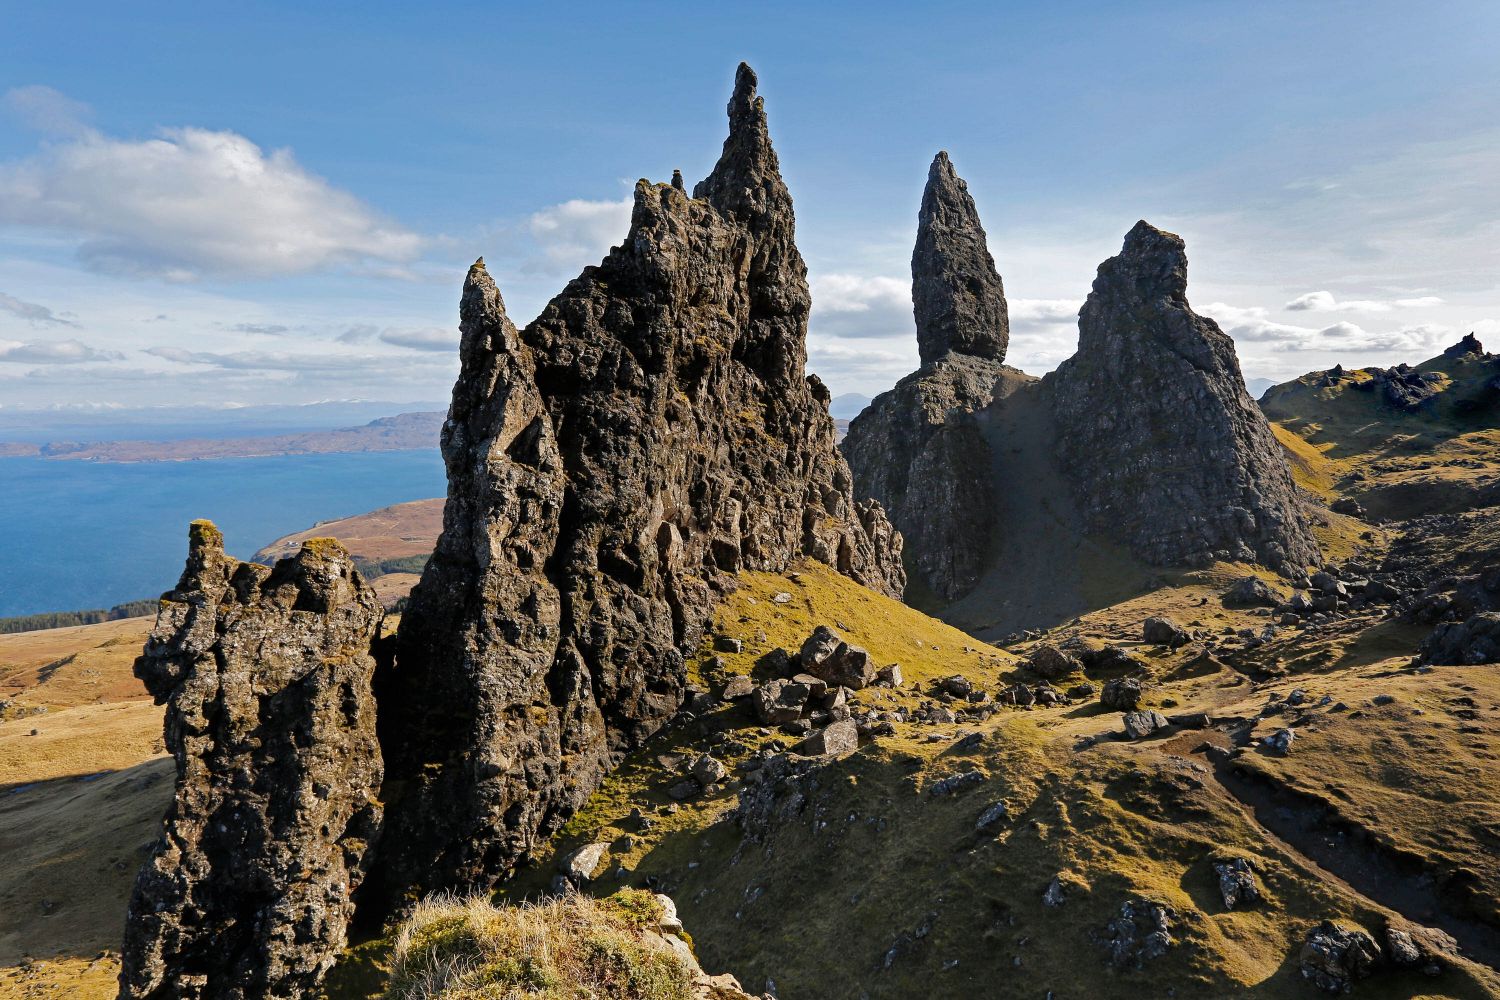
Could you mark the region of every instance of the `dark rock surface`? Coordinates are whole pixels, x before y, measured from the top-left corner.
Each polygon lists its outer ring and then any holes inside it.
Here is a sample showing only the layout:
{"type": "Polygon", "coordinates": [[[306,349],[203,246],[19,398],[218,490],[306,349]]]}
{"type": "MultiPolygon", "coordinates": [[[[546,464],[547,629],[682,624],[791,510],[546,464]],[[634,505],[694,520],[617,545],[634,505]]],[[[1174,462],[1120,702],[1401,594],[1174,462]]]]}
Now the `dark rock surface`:
{"type": "Polygon", "coordinates": [[[684,653],[696,647],[718,595],[736,569],[782,570],[799,557],[817,558],[884,594],[900,595],[904,582],[898,537],[877,504],[854,502],[848,468],[835,449],[828,390],[804,374],[809,295],[792,215],[752,70],[741,65],[729,107],[730,133],[717,166],[691,195],[670,184],[637,183],[630,232],[599,266],[587,268],[523,331],[516,331],[483,264],[471,269],[461,304],[461,369],[442,440],[450,481],[443,534],[401,624],[395,668],[379,677],[390,806],[379,883],[371,882],[372,908],[389,913],[415,892],[489,887],[565,822],[624,753],[659,728],[685,696],[684,653]]]}
{"type": "Polygon", "coordinates": [[[373,590],[363,582],[346,550],[330,539],[310,539],[296,555],[268,567],[225,556],[219,531],[207,522],[194,522],[186,568],[175,590],[164,596],[156,625],[134,670],[166,712],[165,741],[177,765],[177,791],[154,854],[137,879],[130,905],[120,974],[122,999],[298,997],[314,989],[344,946],[354,890],[360,883],[382,812],[377,797],[382,773],[370,684],[376,666],[371,651],[384,615],[373,590]]]}
{"type": "Polygon", "coordinates": [[[1440,624],[1422,646],[1421,657],[1424,663],[1446,665],[1471,665],[1500,663],[1500,612],[1480,612],[1463,621],[1440,624]]]}
{"type": "Polygon", "coordinates": [[[978,581],[989,555],[987,540],[996,517],[991,454],[973,415],[1035,380],[1002,364],[1009,338],[1005,294],[973,202],[945,153],[939,153],[932,165],[923,199],[912,265],[914,309],[922,368],[876,398],[852,423],[841,447],[854,474],[859,494],[879,501],[907,540],[915,582],[945,601],[960,597],[978,581]]]}
{"type": "Polygon", "coordinates": [[[1232,342],[1213,321],[1194,314],[1186,298],[1187,262],[1182,238],[1140,222],[1127,234],[1121,254],[1103,263],[1081,313],[1079,351],[1048,378],[1059,430],[1058,446],[1090,530],[1119,539],[1146,562],[1162,565],[1204,565],[1215,558],[1251,560],[1293,572],[1321,561],[1282,453],[1265,418],[1246,391],[1232,342]]]}
{"type": "Polygon", "coordinates": [[[935,362],[951,352],[1003,362],[1009,341],[1008,311],[1002,281],[996,269],[976,207],[964,180],[958,176],[945,150],[938,153],[931,164],[920,208],[916,243],[912,257],[913,299],[921,364],[935,362]]]}

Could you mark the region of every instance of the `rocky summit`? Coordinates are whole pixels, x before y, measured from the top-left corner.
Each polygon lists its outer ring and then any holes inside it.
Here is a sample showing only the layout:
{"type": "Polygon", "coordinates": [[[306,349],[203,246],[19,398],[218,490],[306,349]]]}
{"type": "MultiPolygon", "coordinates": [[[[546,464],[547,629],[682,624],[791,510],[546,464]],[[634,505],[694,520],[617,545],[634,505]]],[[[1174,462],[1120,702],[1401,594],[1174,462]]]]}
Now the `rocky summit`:
{"type": "Polygon", "coordinates": [[[921,363],[925,365],[952,353],[1003,361],[1009,344],[1009,319],[1003,284],[990,252],[975,204],[964,180],[956,172],[946,151],[939,151],[931,165],[920,208],[916,243],[912,257],[913,301],[921,363]]]}
{"type": "Polygon", "coordinates": [[[862,494],[879,500],[905,538],[914,583],[946,601],[967,593],[982,573],[988,554],[987,539],[997,519],[991,452],[973,416],[1033,380],[1002,364],[1009,337],[1006,299],[973,199],[945,151],[937,154],[930,169],[919,216],[917,241],[912,260],[914,316],[923,367],[878,397],[852,423],[842,446],[862,494]]]}
{"type": "Polygon", "coordinates": [[[730,132],[718,164],[690,196],[681,185],[638,182],[629,233],[599,266],[587,268],[522,331],[508,320],[500,292],[480,262],[470,270],[461,302],[461,371],[441,441],[450,479],[443,534],[401,623],[395,665],[378,678],[389,806],[380,867],[369,894],[376,913],[398,908],[415,893],[489,887],[561,827],[625,752],[653,733],[683,702],[687,675],[684,653],[697,644],[717,599],[741,570],[779,571],[803,556],[823,561],[880,593],[898,595],[904,585],[900,539],[877,503],[855,501],[849,469],[835,449],[828,391],[815,376],[803,377],[810,294],[795,241],[792,201],[782,180],[753,71],[741,65],[729,105],[730,132]]]}
{"type": "Polygon", "coordinates": [[[159,619],[134,670],[157,702],[166,706],[165,743],[176,762],[176,793],[151,858],[140,873],[132,895],[123,950],[120,996],[126,1000],[243,1000],[261,997],[297,997],[316,987],[344,947],[353,902],[380,819],[381,754],[376,741],[371,649],[384,615],[373,590],[363,582],[346,550],[330,539],[309,539],[297,554],[268,567],[227,557],[217,528],[201,520],[192,526],[187,566],[176,588],[162,598],[159,619]]]}
{"type": "Polygon", "coordinates": [[[1252,560],[1293,574],[1321,561],[1284,457],[1268,423],[1247,392],[1231,340],[1212,321],[1193,312],[1186,298],[1187,261],[1183,239],[1141,221],[1127,234],[1121,253],[1101,264],[1091,292],[1080,313],[1078,352],[1048,378],[1058,430],[1057,446],[1089,528],[1117,539],[1145,561],[1158,565],[1205,565],[1215,560],[1252,560]]]}

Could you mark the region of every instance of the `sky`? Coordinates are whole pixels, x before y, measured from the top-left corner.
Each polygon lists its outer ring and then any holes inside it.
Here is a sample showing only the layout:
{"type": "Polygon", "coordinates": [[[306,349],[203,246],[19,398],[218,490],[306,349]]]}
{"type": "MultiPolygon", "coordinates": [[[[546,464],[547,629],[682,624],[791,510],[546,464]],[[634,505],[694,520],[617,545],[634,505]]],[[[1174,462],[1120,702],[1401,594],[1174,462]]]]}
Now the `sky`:
{"type": "Polygon", "coordinates": [[[109,3],[80,0],[69,5],[5,4],[0,12],[0,407],[9,409],[445,399],[456,370],[456,303],[467,264],[484,255],[519,324],[625,234],[634,179],[701,178],[718,157],[735,65],[744,59],[757,69],[814,291],[808,363],[837,393],[877,393],[917,366],[908,267],[922,185],[933,153],[947,148],[975,198],[1011,305],[1011,364],[1039,374],[1076,349],[1076,315],[1097,268],[1140,217],[1187,239],[1190,301],[1234,337],[1246,377],[1284,380],[1320,368],[1423,361],[1471,330],[1500,344],[1500,3],[1237,3],[711,4],[109,3]]]}

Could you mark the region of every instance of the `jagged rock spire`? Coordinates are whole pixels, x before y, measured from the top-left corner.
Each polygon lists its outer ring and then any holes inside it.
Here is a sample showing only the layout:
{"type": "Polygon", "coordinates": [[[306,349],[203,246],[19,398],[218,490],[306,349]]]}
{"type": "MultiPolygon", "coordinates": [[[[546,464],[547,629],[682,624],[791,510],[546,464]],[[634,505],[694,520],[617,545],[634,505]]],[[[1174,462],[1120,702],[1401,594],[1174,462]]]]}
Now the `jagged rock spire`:
{"type": "Polygon", "coordinates": [[[1448,348],[1443,352],[1446,357],[1462,357],[1468,355],[1485,355],[1483,346],[1474,333],[1470,332],[1458,342],[1448,348]]]}
{"type": "Polygon", "coordinates": [[[562,826],[624,754],[658,729],[683,703],[687,655],[696,648],[729,575],[741,569],[782,570],[800,558],[816,558],[884,593],[899,597],[904,582],[899,540],[877,503],[855,503],[849,469],[837,452],[826,387],[802,372],[810,301],[791,211],[750,67],[740,66],[729,107],[730,133],[718,164],[690,197],[674,184],[637,183],[629,234],[599,266],[585,269],[524,330],[516,331],[483,264],[471,268],[461,302],[462,364],[442,440],[449,481],[443,533],[403,616],[394,665],[376,678],[390,790],[379,867],[360,902],[378,919],[428,891],[489,888],[562,826]]]}
{"type": "Polygon", "coordinates": [[[210,522],[193,522],[187,566],[176,588],[162,598],[157,622],[134,671],[158,703],[165,706],[164,740],[177,766],[176,792],[160,839],[134,884],[121,959],[120,997],[126,1000],[166,1000],[170,998],[297,997],[312,995],[346,943],[346,929],[380,819],[381,756],[376,740],[372,645],[378,637],[384,612],[347,551],[332,539],[312,539],[273,568],[236,560],[224,553],[222,535],[210,522]]]}
{"type": "Polygon", "coordinates": [[[1194,314],[1186,299],[1187,261],[1183,239],[1141,221],[1126,236],[1121,253],[1101,264],[1091,292],[1080,314],[1078,352],[1050,376],[1060,451],[1090,530],[1121,540],[1146,561],[1161,565],[1201,564],[1214,559],[1252,560],[1296,574],[1321,561],[1281,450],[1265,418],[1246,391],[1232,341],[1212,320],[1194,314]]]}
{"type": "Polygon", "coordinates": [[[912,257],[913,301],[921,363],[925,365],[953,352],[1004,361],[1009,339],[1008,311],[1002,281],[989,251],[977,209],[964,180],[957,175],[946,151],[940,151],[933,160],[921,203],[916,244],[912,257]]]}

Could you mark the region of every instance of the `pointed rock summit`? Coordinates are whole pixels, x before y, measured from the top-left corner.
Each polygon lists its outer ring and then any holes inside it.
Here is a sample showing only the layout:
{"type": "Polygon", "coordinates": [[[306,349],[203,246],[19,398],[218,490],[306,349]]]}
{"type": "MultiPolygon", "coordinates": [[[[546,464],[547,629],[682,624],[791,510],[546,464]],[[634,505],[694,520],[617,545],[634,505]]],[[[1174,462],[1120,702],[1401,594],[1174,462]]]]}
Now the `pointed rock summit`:
{"type": "Polygon", "coordinates": [[[1246,391],[1232,341],[1212,320],[1194,314],[1186,299],[1187,261],[1183,239],[1140,221],[1126,236],[1121,253],[1101,264],[1091,292],[1080,313],[1078,352],[1049,376],[1061,455],[1090,530],[1119,540],[1145,561],[1159,565],[1196,565],[1215,559],[1251,560],[1295,573],[1321,561],[1280,447],[1266,419],[1246,391]]]}
{"type": "Polygon", "coordinates": [[[629,234],[598,266],[587,268],[522,331],[508,320],[499,290],[480,262],[469,273],[461,304],[461,368],[441,442],[450,480],[443,534],[402,619],[394,666],[377,677],[390,794],[378,868],[364,897],[378,916],[434,890],[476,891],[492,886],[564,824],[624,754],[658,729],[683,704],[689,655],[698,648],[711,612],[738,570],[782,571],[799,558],[817,558],[886,595],[902,592],[901,542],[877,503],[855,503],[849,470],[836,449],[827,388],[804,372],[810,299],[789,195],[781,177],[753,71],[741,65],[729,105],[730,133],[715,169],[689,196],[675,184],[638,183],[629,234]]]}
{"type": "Polygon", "coordinates": [[[165,742],[177,765],[176,792],[159,841],[133,887],[122,957],[121,999],[297,997],[312,994],[345,945],[354,892],[366,872],[368,847],[379,829],[382,768],[371,685],[375,664],[371,651],[383,619],[382,607],[342,546],[330,539],[308,539],[299,553],[272,568],[227,557],[221,535],[211,523],[202,520],[191,527],[188,564],[177,587],[162,598],[158,620],[134,671],[165,711],[165,742]]]}
{"type": "Polygon", "coordinates": [[[1001,364],[1009,338],[1006,300],[973,200],[945,152],[938,153],[931,166],[918,220],[918,233],[912,260],[914,309],[922,368],[876,398],[852,423],[842,444],[861,496],[873,497],[883,506],[905,538],[914,582],[944,600],[959,598],[977,582],[989,553],[987,541],[996,519],[990,449],[972,416],[1031,379],[1001,364]]]}
{"type": "Polygon", "coordinates": [[[913,302],[921,363],[927,365],[952,352],[1003,362],[1008,347],[1009,333],[1008,313],[1002,281],[986,243],[986,235],[965,181],[957,175],[946,151],[940,151],[933,160],[921,203],[916,243],[912,258],[913,302]]]}

